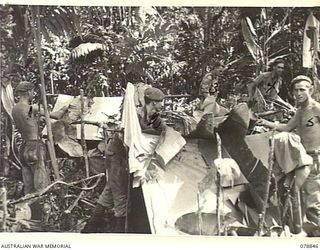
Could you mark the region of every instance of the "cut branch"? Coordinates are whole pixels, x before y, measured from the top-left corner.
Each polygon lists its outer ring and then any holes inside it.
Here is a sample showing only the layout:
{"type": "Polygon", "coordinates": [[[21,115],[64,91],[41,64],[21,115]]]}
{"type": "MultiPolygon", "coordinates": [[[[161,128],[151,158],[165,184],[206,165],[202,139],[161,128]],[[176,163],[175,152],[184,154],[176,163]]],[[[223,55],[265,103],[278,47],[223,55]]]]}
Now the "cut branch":
{"type": "Polygon", "coordinates": [[[83,89],[80,90],[81,108],[81,143],[83,151],[85,163],[86,175],[87,179],[89,176],[89,167],[88,154],[87,147],[85,139],[85,132],[84,125],[85,127],[84,118],[84,93],[83,89]]]}
{"type": "Polygon", "coordinates": [[[36,6],[36,15],[31,7],[30,10],[31,8],[32,20],[33,18],[32,30],[35,40],[35,45],[37,49],[38,64],[39,68],[41,84],[41,87],[40,87],[43,105],[44,107],[45,119],[47,128],[48,140],[48,146],[49,154],[51,161],[51,162],[55,176],[55,178],[59,180],[60,179],[59,174],[58,166],[55,153],[53,139],[51,124],[50,118],[49,115],[47,102],[45,90],[45,84],[44,73],[42,56],[41,49],[40,19],[39,12],[39,6],[36,6]]]}

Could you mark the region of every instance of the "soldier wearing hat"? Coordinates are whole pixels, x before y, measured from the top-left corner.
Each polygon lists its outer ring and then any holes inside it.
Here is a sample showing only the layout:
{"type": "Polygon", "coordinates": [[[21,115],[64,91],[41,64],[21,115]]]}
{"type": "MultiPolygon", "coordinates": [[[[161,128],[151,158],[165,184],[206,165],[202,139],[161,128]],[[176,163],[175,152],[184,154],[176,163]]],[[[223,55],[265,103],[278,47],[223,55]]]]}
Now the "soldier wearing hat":
{"type": "Polygon", "coordinates": [[[282,84],[282,77],[284,69],[284,61],[281,59],[277,59],[272,65],[272,71],[265,72],[259,75],[252,83],[248,85],[248,90],[249,98],[251,101],[254,97],[257,88],[258,88],[263,96],[268,99],[272,99],[275,100],[279,98],[278,95],[280,87],[282,84]]]}
{"type": "Polygon", "coordinates": [[[307,218],[315,224],[319,229],[320,225],[320,146],[320,104],[312,98],[313,86],[311,79],[308,77],[301,75],[293,79],[291,83],[294,97],[298,108],[296,113],[287,124],[278,124],[262,119],[258,121],[258,124],[267,126],[282,131],[290,132],[297,129],[297,132],[301,139],[302,144],[310,155],[313,156],[314,162],[313,166],[306,166],[303,180],[296,179],[296,183],[302,186],[302,190],[304,194],[304,204],[307,218]]]}
{"type": "MultiPolygon", "coordinates": [[[[20,97],[18,103],[13,107],[12,114],[16,127],[21,134],[23,142],[20,152],[22,165],[22,173],[24,185],[24,190],[25,194],[41,191],[43,189],[49,184],[49,174],[44,162],[46,151],[45,145],[39,136],[39,116],[44,114],[43,110],[39,110],[38,105],[32,105],[32,101],[34,94],[34,84],[24,81],[18,84],[14,91],[15,91],[16,96],[20,97]]],[[[58,111],[50,114],[50,117],[54,119],[59,119],[66,111],[68,107],[65,107],[58,111]]]]}
{"type": "Polygon", "coordinates": [[[163,92],[159,89],[154,87],[150,87],[145,90],[144,95],[145,102],[145,106],[138,108],[137,111],[141,128],[143,132],[147,133],[156,134],[160,134],[163,129],[165,129],[165,125],[164,121],[160,118],[159,112],[163,109],[163,101],[165,96],[163,92]]]}
{"type": "MultiPolygon", "coordinates": [[[[284,87],[283,84],[283,75],[285,64],[284,59],[278,58],[270,64],[271,71],[265,72],[262,73],[249,84],[248,87],[249,106],[253,106],[257,109],[256,102],[261,102],[260,98],[264,98],[265,100],[276,101],[287,107],[291,109],[292,107],[291,105],[282,99],[279,95],[280,90],[284,87]]],[[[261,112],[262,110],[256,110],[261,112]]]]}
{"type": "MultiPolygon", "coordinates": [[[[108,181],[103,191],[100,195],[96,206],[92,214],[90,219],[82,231],[82,233],[107,232],[125,233],[125,221],[128,210],[128,186],[129,182],[128,175],[128,157],[126,149],[119,137],[115,133],[107,144],[107,153],[110,165],[108,169],[108,181]]],[[[162,103],[165,96],[163,92],[158,88],[148,87],[144,93],[144,97],[145,105],[137,109],[140,124],[143,132],[153,134],[160,134],[165,125],[159,115],[159,113],[163,107],[162,103]]],[[[137,188],[134,190],[130,189],[131,203],[132,207],[139,207],[139,211],[132,211],[139,214],[145,212],[142,205],[143,201],[141,188],[137,188]]],[[[138,224],[142,224],[140,219],[138,224]]]]}
{"type": "MultiPolygon", "coordinates": [[[[137,109],[137,112],[141,128],[143,133],[158,135],[165,131],[167,126],[160,116],[160,113],[163,108],[163,101],[165,97],[164,93],[160,89],[153,87],[149,87],[151,88],[146,89],[144,93],[145,105],[137,109]]],[[[133,226],[133,231],[140,233],[151,233],[150,227],[147,214],[146,207],[141,186],[139,188],[130,188],[130,204],[132,209],[130,217],[130,221],[133,226]]],[[[157,173],[149,173],[151,178],[154,178],[153,174],[157,173]]]]}

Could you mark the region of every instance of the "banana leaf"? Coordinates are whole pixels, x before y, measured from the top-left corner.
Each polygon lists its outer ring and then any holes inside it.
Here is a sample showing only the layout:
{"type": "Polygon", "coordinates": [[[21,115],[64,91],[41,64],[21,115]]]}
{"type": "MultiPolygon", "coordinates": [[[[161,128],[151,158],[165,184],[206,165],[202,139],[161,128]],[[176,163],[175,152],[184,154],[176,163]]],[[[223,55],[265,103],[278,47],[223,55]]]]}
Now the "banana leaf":
{"type": "Polygon", "coordinates": [[[12,120],[12,111],[14,104],[14,98],[13,89],[11,83],[10,83],[6,86],[5,87],[3,83],[1,86],[1,100],[3,107],[7,113],[11,118],[12,120]]]}
{"type": "Polygon", "coordinates": [[[248,26],[251,32],[254,36],[256,39],[257,35],[255,29],[250,18],[247,17],[246,20],[248,26]]]}
{"type": "Polygon", "coordinates": [[[254,35],[251,30],[253,27],[250,28],[248,22],[249,18],[247,18],[241,20],[241,25],[243,37],[245,41],[245,43],[249,51],[256,62],[258,62],[261,60],[262,56],[262,50],[260,46],[258,44],[254,35]]]}

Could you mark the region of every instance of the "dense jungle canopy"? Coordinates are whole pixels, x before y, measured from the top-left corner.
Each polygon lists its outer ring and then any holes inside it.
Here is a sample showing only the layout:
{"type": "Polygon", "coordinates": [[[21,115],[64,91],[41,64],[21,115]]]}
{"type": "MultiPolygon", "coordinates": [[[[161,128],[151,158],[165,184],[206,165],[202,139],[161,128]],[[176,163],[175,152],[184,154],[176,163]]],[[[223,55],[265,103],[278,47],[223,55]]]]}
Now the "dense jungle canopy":
{"type": "Polygon", "coordinates": [[[282,57],[287,61],[285,78],[288,82],[295,75],[308,72],[302,68],[302,46],[305,23],[310,12],[320,18],[320,8],[251,8],[217,7],[108,7],[42,6],[38,8],[34,6],[23,6],[5,5],[0,8],[1,18],[1,44],[2,60],[1,75],[2,83],[11,82],[13,87],[21,80],[37,82],[39,78],[37,61],[32,29],[39,14],[41,32],[45,79],[48,92],[78,95],[80,88],[85,88],[85,94],[97,96],[111,96],[120,95],[121,90],[128,81],[135,83],[142,81],[162,88],[167,92],[173,94],[189,93],[195,95],[203,76],[208,72],[215,72],[219,83],[220,97],[224,98],[233,93],[246,93],[246,84],[258,73],[267,69],[269,62],[278,57],[282,57]],[[54,89],[50,89],[53,84],[54,89]]]}

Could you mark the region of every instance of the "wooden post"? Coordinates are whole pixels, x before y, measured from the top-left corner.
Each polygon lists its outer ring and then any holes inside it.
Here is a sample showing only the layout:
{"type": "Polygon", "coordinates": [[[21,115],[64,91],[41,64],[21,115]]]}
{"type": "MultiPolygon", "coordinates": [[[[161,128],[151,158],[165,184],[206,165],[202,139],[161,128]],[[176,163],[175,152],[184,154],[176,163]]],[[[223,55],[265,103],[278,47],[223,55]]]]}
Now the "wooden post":
{"type": "Polygon", "coordinates": [[[268,160],[268,178],[265,193],[263,204],[262,211],[259,215],[259,219],[258,228],[259,226],[258,232],[258,236],[262,236],[263,234],[263,229],[265,222],[266,211],[269,197],[270,188],[272,177],[272,173],[274,162],[274,147],[275,138],[274,140],[275,128],[272,132],[271,137],[269,140],[269,145],[270,150],[268,160]]]}
{"type": "Polygon", "coordinates": [[[89,176],[89,165],[88,156],[87,147],[85,139],[85,134],[84,125],[85,127],[84,118],[84,92],[82,88],[80,91],[81,110],[81,143],[83,151],[85,163],[86,175],[87,179],[89,176]]]}
{"type": "Polygon", "coordinates": [[[44,73],[41,49],[41,44],[40,23],[39,10],[39,6],[35,6],[37,12],[35,16],[31,6],[31,11],[33,22],[32,26],[32,30],[35,40],[35,45],[37,49],[38,64],[39,68],[41,84],[40,91],[41,89],[41,95],[44,108],[45,119],[47,128],[48,141],[48,145],[49,155],[56,179],[60,179],[59,175],[59,171],[55,153],[52,132],[51,123],[49,114],[47,106],[48,106],[47,103],[45,89],[45,84],[44,73]],[[36,21],[36,25],[34,27],[34,25],[35,20],[36,21]]]}

